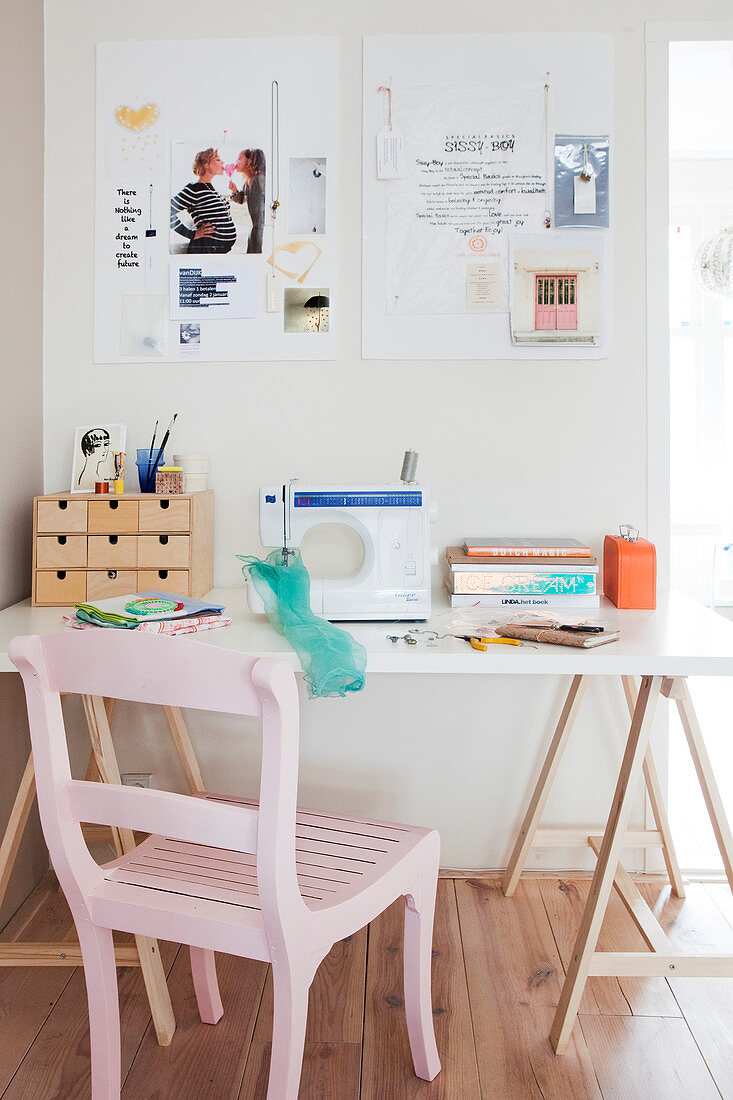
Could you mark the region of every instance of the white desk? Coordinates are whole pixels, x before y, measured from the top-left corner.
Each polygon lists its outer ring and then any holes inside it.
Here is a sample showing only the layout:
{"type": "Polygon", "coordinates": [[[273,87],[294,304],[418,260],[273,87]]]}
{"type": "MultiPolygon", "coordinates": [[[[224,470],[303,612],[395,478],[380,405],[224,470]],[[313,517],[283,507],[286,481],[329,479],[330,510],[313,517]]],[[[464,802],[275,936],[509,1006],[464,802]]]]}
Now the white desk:
{"type": "MultiPolygon", "coordinates": [[[[462,609],[450,609],[443,589],[433,592],[433,615],[429,623],[349,623],[343,624],[368,650],[367,673],[576,675],[583,674],[620,676],[625,675],[733,675],[733,624],[677,592],[661,600],[657,611],[620,611],[602,597],[601,610],[582,613],[603,619],[622,632],[620,641],[588,651],[571,647],[540,645],[537,649],[494,645],[487,654],[474,651],[465,642],[445,640],[436,648],[427,648],[423,638],[417,646],[388,642],[388,633],[402,635],[410,627],[447,632],[450,619],[459,616],[462,609]]],[[[223,603],[234,620],[233,626],[194,635],[198,640],[260,656],[281,657],[299,670],[298,658],[283,638],[277,635],[264,617],[251,615],[247,607],[243,586],[231,589],[215,589],[209,595],[213,601],[223,603]]],[[[15,671],[7,656],[7,644],[15,634],[62,632],[61,608],[31,607],[27,600],[0,611],[0,671],[15,671]]],[[[487,621],[502,614],[486,607],[487,621]]]]}
{"type": "MultiPolygon", "coordinates": [[[[461,612],[448,608],[442,589],[434,594],[434,615],[429,624],[345,624],[368,651],[367,674],[566,675],[573,680],[543,771],[530,801],[505,880],[505,892],[511,893],[530,845],[535,839],[541,814],[587,679],[592,676],[619,676],[624,682],[632,720],[605,834],[584,838],[599,855],[594,878],[550,1037],[559,1054],[567,1047],[587,976],[594,974],[722,974],[733,976],[733,957],[697,957],[677,955],[619,864],[628,829],[633,797],[644,771],[657,825],[653,841],[662,845],[674,889],[682,892],[663,805],[648,749],[654,707],[661,694],[676,700],[730,881],[733,888],[733,843],[686,686],[686,676],[733,675],[733,624],[678,593],[662,599],[656,611],[619,611],[605,601],[599,614],[622,633],[620,641],[591,650],[557,646],[520,647],[492,646],[486,654],[472,650],[465,642],[446,639],[431,649],[423,637],[417,646],[388,642],[388,633],[402,634],[412,625],[445,633],[461,612]],[[595,950],[603,916],[614,885],[652,950],[648,953],[600,953],[595,950]],[[638,697],[633,680],[642,677],[638,697]]],[[[211,598],[225,605],[235,621],[231,627],[195,635],[204,642],[261,656],[282,657],[298,670],[298,658],[265,620],[252,616],[246,608],[244,588],[212,591],[211,598]]],[[[9,639],[19,633],[53,633],[63,630],[59,608],[31,608],[27,601],[0,612],[0,671],[14,671],[6,656],[9,639]]],[[[493,609],[485,609],[487,621],[497,616],[493,609]]]]}

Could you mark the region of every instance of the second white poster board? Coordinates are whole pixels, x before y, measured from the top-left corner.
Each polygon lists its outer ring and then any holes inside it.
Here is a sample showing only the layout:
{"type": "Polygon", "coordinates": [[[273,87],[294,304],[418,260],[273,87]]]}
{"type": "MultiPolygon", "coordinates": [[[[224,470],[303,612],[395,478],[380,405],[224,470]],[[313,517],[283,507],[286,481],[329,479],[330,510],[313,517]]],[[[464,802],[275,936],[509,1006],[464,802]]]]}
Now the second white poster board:
{"type": "Polygon", "coordinates": [[[609,35],[526,34],[516,35],[384,36],[365,39],[363,119],[363,357],[383,359],[593,359],[607,356],[611,337],[611,232],[601,228],[574,238],[575,229],[554,229],[554,133],[612,134],[613,54],[609,35]],[[402,146],[401,178],[377,178],[377,135],[386,128],[402,146]],[[515,279],[514,256],[519,256],[525,277],[515,279]],[[532,239],[532,249],[520,246],[524,235],[532,239]]]}

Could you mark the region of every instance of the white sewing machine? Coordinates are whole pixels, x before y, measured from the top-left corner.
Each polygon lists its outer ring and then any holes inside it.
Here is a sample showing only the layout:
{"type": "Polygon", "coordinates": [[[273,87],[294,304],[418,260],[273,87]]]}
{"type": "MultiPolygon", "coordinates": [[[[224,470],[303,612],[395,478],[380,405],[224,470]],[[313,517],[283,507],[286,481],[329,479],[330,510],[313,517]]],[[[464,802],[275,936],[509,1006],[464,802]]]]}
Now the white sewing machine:
{"type": "MultiPolygon", "coordinates": [[[[260,538],[265,547],[291,549],[300,546],[307,531],[319,524],[341,523],[351,527],[362,540],[364,556],[360,570],[351,577],[311,577],[311,604],[313,612],[329,620],[423,620],[429,618],[431,605],[431,563],[437,563],[437,549],[430,551],[429,526],[437,517],[437,509],[429,504],[427,489],[414,482],[383,485],[337,486],[302,485],[296,480],[285,486],[260,488],[260,538]]],[[[251,581],[248,585],[248,601],[251,610],[262,613],[264,606],[251,581]]]]}

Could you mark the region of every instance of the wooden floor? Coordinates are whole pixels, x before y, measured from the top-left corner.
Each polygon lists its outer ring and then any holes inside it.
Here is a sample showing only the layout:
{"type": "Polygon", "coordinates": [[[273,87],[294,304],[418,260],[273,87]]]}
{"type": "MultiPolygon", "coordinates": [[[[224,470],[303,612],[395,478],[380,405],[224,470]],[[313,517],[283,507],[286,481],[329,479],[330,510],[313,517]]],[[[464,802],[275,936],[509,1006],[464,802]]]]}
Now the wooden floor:
{"type": "MultiPolygon", "coordinates": [[[[523,880],[514,899],[504,899],[497,880],[440,880],[434,950],[434,1016],[443,1070],[431,1085],[412,1075],[401,998],[401,911],[397,905],[365,931],[337,945],[322,966],[312,988],[300,1100],[676,1100],[733,1097],[733,979],[590,979],[571,1047],[563,1058],[553,1055],[547,1036],[589,880],[548,878],[523,880]]],[[[152,1033],[139,970],[120,971],[124,1100],[265,1100],[272,1011],[270,982],[266,965],[222,956],[217,960],[226,1015],[215,1028],[198,1022],[186,950],[163,945],[178,1028],[170,1048],[160,1049],[152,1033]]],[[[60,968],[8,968],[0,971],[0,1096],[5,1100],[82,1100],[90,1095],[87,1011],[82,970],[60,968]]],[[[733,902],[726,886],[693,884],[684,903],[674,899],[661,881],[647,881],[641,888],[675,945],[733,953],[733,902]]],[[[69,933],[69,915],[50,875],[3,931],[1,939],[51,940],[69,933]]],[[[601,949],[632,950],[644,947],[616,897],[604,923],[601,949]]]]}

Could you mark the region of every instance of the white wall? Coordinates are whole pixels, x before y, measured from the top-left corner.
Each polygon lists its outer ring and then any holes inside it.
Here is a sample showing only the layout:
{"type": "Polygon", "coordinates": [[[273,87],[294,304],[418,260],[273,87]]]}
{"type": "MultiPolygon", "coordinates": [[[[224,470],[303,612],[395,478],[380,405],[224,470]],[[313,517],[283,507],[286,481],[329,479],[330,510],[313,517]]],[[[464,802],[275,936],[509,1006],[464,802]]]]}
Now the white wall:
{"type": "MultiPolygon", "coordinates": [[[[368,0],[297,5],[277,0],[259,6],[220,0],[207,23],[193,0],[128,1],[123,9],[107,0],[47,0],[46,307],[45,335],[46,491],[67,487],[73,426],[101,418],[128,424],[128,450],[145,445],[155,417],[179,410],[175,448],[210,452],[216,500],[216,583],[238,584],[237,552],[258,552],[256,488],[297,475],[317,482],[395,480],[405,447],[420,451],[419,475],[440,505],[436,540],[441,548],[473,532],[543,533],[587,537],[600,553],[603,534],[628,521],[645,530],[647,520],[644,155],[644,19],[685,18],[690,8],[680,0],[644,0],[582,6],[563,0],[549,7],[534,0],[503,7],[470,0],[455,8],[448,28],[444,2],[423,0],[418,28],[413,4],[368,0]],[[611,155],[614,189],[614,343],[609,359],[596,363],[468,362],[363,362],[360,358],[360,302],[361,36],[366,33],[564,31],[609,31],[616,41],[615,140],[611,155]],[[95,43],[135,35],[138,39],[307,34],[339,35],[343,49],[340,86],[343,185],[336,196],[342,229],[338,287],[342,341],[338,362],[107,367],[92,363],[95,43]]],[[[326,803],[438,824],[444,836],[444,863],[488,867],[503,863],[545,729],[542,708],[558,698],[558,683],[529,684],[521,696],[510,683],[380,681],[373,676],[361,698],[304,705],[303,798],[317,796],[326,803]],[[501,765],[512,775],[505,788],[495,780],[501,765]],[[422,771],[409,780],[415,754],[422,771]]],[[[558,819],[604,816],[612,775],[611,733],[594,694],[571,765],[552,809],[558,819]]],[[[237,742],[220,742],[214,725],[199,731],[203,755],[225,780],[233,771],[223,760],[245,761],[237,742]]],[[[168,783],[181,784],[166,754],[141,737],[131,768],[145,770],[144,756],[163,752],[154,770],[168,783]]],[[[726,15],[726,0],[706,0],[695,7],[698,19],[726,15]]]]}
{"type": "Polygon", "coordinates": [[[4,148],[13,165],[12,201],[5,209],[2,237],[3,262],[0,266],[0,297],[3,319],[3,353],[0,359],[0,517],[0,607],[5,607],[30,594],[32,543],[32,496],[42,492],[42,280],[43,258],[43,22],[42,1],[7,0],[3,7],[3,33],[0,39],[0,121],[4,148]]]}
{"type": "MultiPolygon", "coordinates": [[[[42,435],[43,101],[43,0],[6,0],[3,6],[3,32],[0,38],[0,128],[8,166],[13,179],[3,220],[0,288],[3,322],[3,352],[0,363],[0,609],[26,597],[30,591],[32,544],[32,497],[42,491],[42,435]]],[[[0,674],[0,713],[3,719],[3,766],[0,772],[0,830],[8,819],[30,747],[22,689],[18,676],[0,674]]],[[[12,914],[49,865],[35,811],[31,818],[0,914],[0,926],[12,914]]]]}

